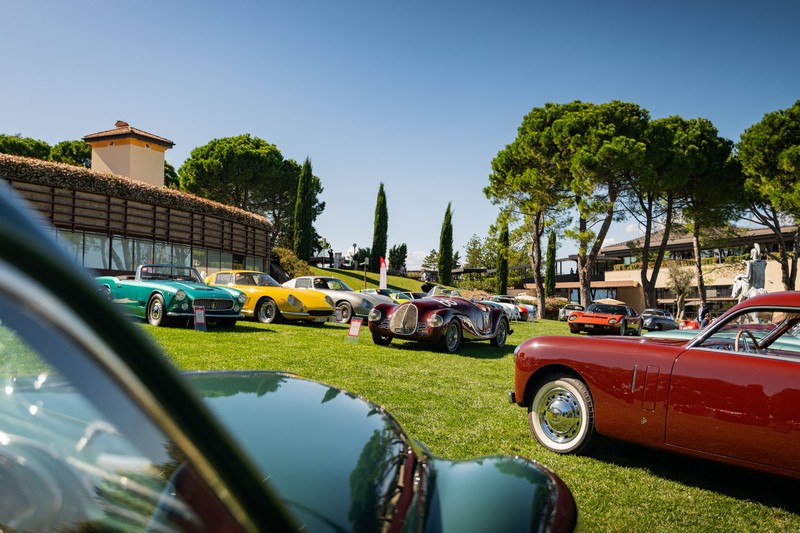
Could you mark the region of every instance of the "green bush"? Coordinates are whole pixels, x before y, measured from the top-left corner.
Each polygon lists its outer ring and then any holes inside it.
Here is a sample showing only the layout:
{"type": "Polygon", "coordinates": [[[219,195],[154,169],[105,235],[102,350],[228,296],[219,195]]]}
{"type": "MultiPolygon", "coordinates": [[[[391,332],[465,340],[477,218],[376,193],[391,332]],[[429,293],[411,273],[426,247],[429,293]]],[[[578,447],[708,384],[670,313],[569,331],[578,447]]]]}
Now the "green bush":
{"type": "Polygon", "coordinates": [[[290,277],[291,278],[302,276],[313,275],[311,268],[306,262],[299,259],[293,251],[289,249],[280,247],[276,247],[273,249],[273,253],[277,258],[279,264],[290,277]]]}

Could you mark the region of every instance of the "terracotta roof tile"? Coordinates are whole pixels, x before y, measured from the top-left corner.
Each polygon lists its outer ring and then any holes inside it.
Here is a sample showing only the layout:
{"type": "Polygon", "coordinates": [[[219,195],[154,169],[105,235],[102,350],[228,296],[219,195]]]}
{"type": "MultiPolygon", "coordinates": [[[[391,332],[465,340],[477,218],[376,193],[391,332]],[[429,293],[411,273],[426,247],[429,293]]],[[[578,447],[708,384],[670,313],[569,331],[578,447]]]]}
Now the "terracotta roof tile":
{"type": "Polygon", "coordinates": [[[123,121],[117,121],[116,128],[87,135],[82,138],[85,142],[90,142],[111,139],[115,139],[128,137],[132,137],[164,146],[171,149],[175,144],[169,140],[133,127],[123,121]]]}

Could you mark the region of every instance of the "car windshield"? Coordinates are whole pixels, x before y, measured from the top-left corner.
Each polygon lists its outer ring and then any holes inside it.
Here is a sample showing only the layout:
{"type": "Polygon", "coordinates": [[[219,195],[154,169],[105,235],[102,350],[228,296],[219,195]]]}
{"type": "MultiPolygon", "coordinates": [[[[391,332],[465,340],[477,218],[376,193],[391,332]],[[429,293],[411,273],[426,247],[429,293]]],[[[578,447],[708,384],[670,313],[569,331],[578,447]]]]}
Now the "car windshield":
{"type": "Polygon", "coordinates": [[[626,315],[626,308],[622,306],[606,304],[600,304],[594,303],[590,304],[586,311],[592,313],[617,314],[626,315]]]}
{"type": "Polygon", "coordinates": [[[746,351],[753,351],[767,347],[794,354],[800,353],[800,313],[778,310],[743,313],[731,318],[699,345],[703,347],[729,350],[736,347],[731,342],[739,339],[740,344],[747,345],[746,351]],[[756,340],[759,346],[752,346],[751,340],[756,340]]]}
{"type": "Polygon", "coordinates": [[[344,291],[354,291],[342,281],[336,278],[314,278],[313,285],[315,289],[322,289],[344,291]]]}
{"type": "Polygon", "coordinates": [[[439,286],[436,286],[431,289],[427,295],[428,297],[435,296],[456,297],[463,298],[469,300],[476,299],[477,295],[472,291],[461,289],[451,289],[439,286]]]}
{"type": "Polygon", "coordinates": [[[141,267],[140,276],[141,280],[172,280],[185,281],[204,284],[202,278],[195,268],[184,266],[159,265],[149,265],[141,267]]]}
{"type": "Polygon", "coordinates": [[[267,274],[258,272],[243,272],[241,273],[237,273],[235,277],[235,285],[275,286],[279,286],[280,284],[267,274]]]}

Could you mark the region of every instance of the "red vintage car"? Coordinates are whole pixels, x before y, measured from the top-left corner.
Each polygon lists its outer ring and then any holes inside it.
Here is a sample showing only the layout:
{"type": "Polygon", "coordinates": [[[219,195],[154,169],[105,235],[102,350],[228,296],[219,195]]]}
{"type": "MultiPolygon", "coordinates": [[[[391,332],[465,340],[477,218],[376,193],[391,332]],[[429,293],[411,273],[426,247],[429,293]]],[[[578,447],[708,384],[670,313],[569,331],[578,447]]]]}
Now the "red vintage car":
{"type": "Polygon", "coordinates": [[[630,442],[800,478],[800,292],[785,292],[753,297],[733,307],[710,326],[689,338],[630,338],[538,337],[525,341],[516,348],[514,390],[508,394],[512,402],[528,409],[528,421],[534,439],[556,453],[578,453],[587,449],[598,434],[630,442]]]}
{"type": "Polygon", "coordinates": [[[405,339],[436,344],[443,350],[450,353],[455,353],[463,341],[480,340],[489,340],[493,346],[501,347],[505,345],[506,339],[512,332],[504,309],[497,303],[472,301],[473,294],[468,291],[452,290],[437,286],[428,293],[427,297],[400,304],[378,304],[369,313],[369,327],[374,342],[379,345],[388,345],[393,338],[405,339]]]}
{"type": "Polygon", "coordinates": [[[570,332],[577,334],[584,332],[588,334],[607,334],[623,335],[641,335],[643,319],[632,307],[626,305],[622,302],[610,303],[595,301],[582,311],[572,311],[567,320],[570,332]]]}

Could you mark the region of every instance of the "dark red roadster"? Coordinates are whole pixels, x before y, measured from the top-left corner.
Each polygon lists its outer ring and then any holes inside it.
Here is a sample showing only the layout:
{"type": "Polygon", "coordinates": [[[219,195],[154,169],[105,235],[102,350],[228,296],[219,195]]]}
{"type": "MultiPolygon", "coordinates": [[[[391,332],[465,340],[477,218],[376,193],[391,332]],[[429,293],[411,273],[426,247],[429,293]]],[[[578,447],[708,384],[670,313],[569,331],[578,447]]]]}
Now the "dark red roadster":
{"type": "Polygon", "coordinates": [[[501,347],[505,345],[506,339],[512,332],[509,328],[509,322],[502,307],[488,302],[480,302],[472,301],[472,293],[468,291],[451,290],[436,286],[428,293],[427,297],[400,304],[378,304],[369,312],[369,327],[374,342],[379,345],[388,345],[393,338],[404,339],[437,344],[443,350],[450,353],[455,353],[463,341],[478,340],[489,340],[493,346],[501,347]]]}
{"type": "Polygon", "coordinates": [[[785,292],[757,296],[743,301],[697,334],[674,338],[574,337],[536,337],[523,342],[516,349],[514,390],[508,394],[512,402],[527,408],[531,433],[540,444],[557,453],[578,453],[587,449],[598,434],[622,440],[793,477],[800,477],[800,292],[785,292]]]}

